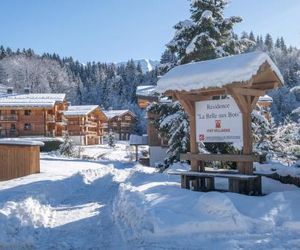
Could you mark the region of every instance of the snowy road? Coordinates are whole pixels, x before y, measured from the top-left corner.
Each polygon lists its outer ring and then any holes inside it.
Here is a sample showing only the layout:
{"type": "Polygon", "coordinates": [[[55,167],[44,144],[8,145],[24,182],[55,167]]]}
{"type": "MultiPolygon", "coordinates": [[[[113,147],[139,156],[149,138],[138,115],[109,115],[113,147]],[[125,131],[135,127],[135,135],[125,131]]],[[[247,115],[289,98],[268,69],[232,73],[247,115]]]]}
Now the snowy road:
{"type": "Polygon", "coordinates": [[[158,173],[153,169],[131,162],[125,145],[120,144],[116,149],[112,150],[103,146],[86,148],[90,155],[101,154],[103,159],[95,161],[65,159],[43,154],[41,162],[41,173],[13,180],[0,182],[0,249],[130,249],[275,249],[300,249],[300,190],[294,186],[286,185],[267,179],[263,179],[263,190],[268,195],[261,197],[252,197],[229,193],[212,192],[208,193],[194,192],[181,189],[178,177],[158,173]]]}

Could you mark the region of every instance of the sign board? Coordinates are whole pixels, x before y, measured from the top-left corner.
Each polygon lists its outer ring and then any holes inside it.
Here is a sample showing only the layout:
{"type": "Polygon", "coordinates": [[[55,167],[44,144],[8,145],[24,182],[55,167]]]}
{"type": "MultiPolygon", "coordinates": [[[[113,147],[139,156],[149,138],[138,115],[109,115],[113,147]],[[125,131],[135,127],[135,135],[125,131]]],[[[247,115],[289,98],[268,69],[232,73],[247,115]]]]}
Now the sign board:
{"type": "Polygon", "coordinates": [[[195,103],[196,120],[196,130],[197,142],[229,142],[234,143],[241,144],[243,140],[242,115],[234,99],[230,97],[226,99],[215,100],[201,101],[195,103]]]}

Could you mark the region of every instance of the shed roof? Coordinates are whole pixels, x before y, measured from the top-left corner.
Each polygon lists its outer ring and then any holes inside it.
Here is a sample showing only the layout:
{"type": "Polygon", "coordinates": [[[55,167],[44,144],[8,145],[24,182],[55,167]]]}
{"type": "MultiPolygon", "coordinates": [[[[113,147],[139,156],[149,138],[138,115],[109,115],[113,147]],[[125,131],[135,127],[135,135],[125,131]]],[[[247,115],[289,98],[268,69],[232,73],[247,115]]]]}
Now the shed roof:
{"type": "Polygon", "coordinates": [[[44,146],[44,143],[41,141],[35,141],[22,139],[14,138],[6,138],[4,139],[0,139],[0,145],[19,145],[36,146],[44,146]]]}
{"type": "Polygon", "coordinates": [[[241,83],[246,83],[252,79],[258,72],[263,64],[267,63],[278,79],[283,83],[283,78],[278,68],[269,56],[263,52],[253,52],[231,56],[210,60],[186,64],[175,67],[161,77],[157,84],[156,92],[163,93],[170,91],[189,91],[210,88],[220,88],[226,85],[238,82],[241,83]]]}
{"type": "Polygon", "coordinates": [[[98,108],[99,109],[101,108],[97,105],[79,105],[77,106],[69,106],[67,111],[64,111],[64,115],[67,116],[85,116],[87,115],[98,108]]]}

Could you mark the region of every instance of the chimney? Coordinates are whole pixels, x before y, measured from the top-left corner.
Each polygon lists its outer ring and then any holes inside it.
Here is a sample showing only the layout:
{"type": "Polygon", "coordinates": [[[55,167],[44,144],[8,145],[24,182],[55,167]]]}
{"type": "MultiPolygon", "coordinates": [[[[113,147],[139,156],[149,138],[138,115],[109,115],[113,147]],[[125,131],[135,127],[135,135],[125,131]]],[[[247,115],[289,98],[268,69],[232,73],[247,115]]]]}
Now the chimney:
{"type": "Polygon", "coordinates": [[[26,94],[30,94],[30,87],[25,87],[24,90],[25,95],[26,94]]]}
{"type": "Polygon", "coordinates": [[[7,90],[7,94],[13,94],[13,88],[12,87],[8,87],[7,90]]]}

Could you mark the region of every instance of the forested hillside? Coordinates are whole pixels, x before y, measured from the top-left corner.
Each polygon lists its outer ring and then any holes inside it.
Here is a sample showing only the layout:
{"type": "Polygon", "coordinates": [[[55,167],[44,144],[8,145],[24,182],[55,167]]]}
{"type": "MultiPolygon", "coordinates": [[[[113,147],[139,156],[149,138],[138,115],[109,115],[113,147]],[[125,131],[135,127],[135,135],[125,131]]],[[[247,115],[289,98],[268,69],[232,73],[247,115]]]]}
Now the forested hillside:
{"type": "Polygon", "coordinates": [[[130,107],[136,103],[135,90],[137,85],[146,84],[155,84],[157,80],[157,73],[156,68],[149,72],[143,72],[141,66],[132,60],[118,65],[110,63],[89,62],[85,65],[70,58],[61,58],[56,54],[50,54],[36,55],[32,49],[12,51],[10,48],[5,48],[1,45],[0,50],[0,83],[5,85],[14,87],[15,91],[21,92],[24,87],[30,87],[33,92],[62,92],[67,93],[68,99],[74,104],[98,104],[104,107],[123,108],[130,107]]]}

